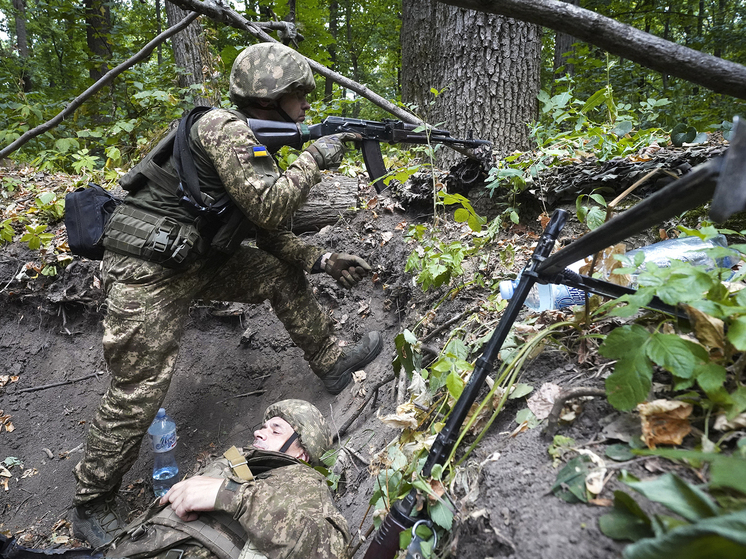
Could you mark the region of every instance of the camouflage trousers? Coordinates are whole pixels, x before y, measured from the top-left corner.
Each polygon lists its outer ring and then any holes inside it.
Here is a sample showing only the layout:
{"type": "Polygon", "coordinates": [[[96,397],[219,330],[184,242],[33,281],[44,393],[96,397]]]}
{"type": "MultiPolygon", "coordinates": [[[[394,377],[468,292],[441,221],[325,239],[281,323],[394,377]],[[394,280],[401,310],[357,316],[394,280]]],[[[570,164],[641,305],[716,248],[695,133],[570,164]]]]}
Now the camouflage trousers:
{"type": "Polygon", "coordinates": [[[122,477],[136,461],[142,439],[166,396],[177,359],[179,345],[192,299],[199,299],[245,303],[259,303],[268,300],[295,344],[303,350],[305,358],[315,373],[323,376],[341,355],[330,318],[317,302],[303,270],[254,247],[244,246],[231,256],[218,255],[195,262],[184,270],[173,270],[151,262],[106,251],[103,263],[103,276],[108,308],[104,323],[103,345],[105,358],[112,376],[110,387],[103,397],[88,432],[85,455],[73,470],[78,484],[73,502],[76,506],[118,490],[122,477]]]}

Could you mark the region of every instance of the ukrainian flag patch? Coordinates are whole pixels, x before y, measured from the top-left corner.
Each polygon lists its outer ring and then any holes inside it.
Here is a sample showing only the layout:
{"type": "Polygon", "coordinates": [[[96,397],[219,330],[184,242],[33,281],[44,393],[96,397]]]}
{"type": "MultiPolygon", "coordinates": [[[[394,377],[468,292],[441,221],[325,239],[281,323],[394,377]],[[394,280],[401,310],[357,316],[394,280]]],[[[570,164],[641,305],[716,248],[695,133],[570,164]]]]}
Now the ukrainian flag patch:
{"type": "Polygon", "coordinates": [[[269,156],[269,154],[266,147],[264,146],[254,146],[253,149],[253,153],[254,157],[264,157],[269,156]]]}

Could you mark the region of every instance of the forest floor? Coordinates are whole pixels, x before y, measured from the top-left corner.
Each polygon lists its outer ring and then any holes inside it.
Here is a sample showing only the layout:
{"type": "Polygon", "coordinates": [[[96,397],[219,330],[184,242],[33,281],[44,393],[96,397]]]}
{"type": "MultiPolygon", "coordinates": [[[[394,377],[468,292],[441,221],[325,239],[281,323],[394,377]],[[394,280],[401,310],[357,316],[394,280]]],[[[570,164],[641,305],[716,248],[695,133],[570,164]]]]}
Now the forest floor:
{"type": "MultiPolygon", "coordinates": [[[[385,349],[354,384],[337,397],[327,394],[267,305],[242,305],[198,301],[191,309],[174,378],[164,405],[178,426],[177,457],[183,473],[191,472],[232,445],[247,446],[266,407],[277,400],[300,396],[313,402],[330,419],[336,432],[358,413],[341,438],[348,449],[344,480],[335,496],[356,543],[368,532],[373,518],[368,505],[375,484],[367,466],[401,431],[385,425],[376,416],[393,413],[397,404],[396,382],[380,383],[393,374],[394,338],[405,328],[412,328],[444,296],[444,290],[424,294],[403,267],[412,249],[405,236],[405,224],[422,223],[432,226],[432,216],[413,207],[406,210],[384,196],[352,216],[305,238],[310,242],[334,250],[359,254],[371,263],[376,274],[349,292],[324,275],[309,276],[318,298],[334,317],[339,338],[351,344],[372,328],[383,332],[385,349]],[[365,405],[375,389],[378,395],[365,405]]],[[[98,262],[77,259],[55,278],[25,279],[23,271],[38,255],[16,241],[0,247],[0,379],[0,417],[4,417],[5,429],[0,425],[0,461],[9,466],[10,477],[0,477],[0,531],[30,548],[85,545],[73,539],[69,522],[74,488],[72,469],[82,456],[87,427],[109,382],[101,347],[103,303],[98,262]]],[[[526,397],[511,400],[466,462],[457,523],[450,546],[452,558],[493,558],[607,559],[620,556],[624,545],[603,536],[598,527],[598,517],[609,511],[613,491],[621,486],[614,475],[622,466],[610,466],[606,486],[592,504],[564,502],[552,493],[558,471],[541,428],[516,424],[516,413],[526,407],[526,397]]],[[[538,389],[547,382],[562,387],[602,388],[609,368],[602,358],[578,354],[577,345],[550,345],[525,367],[520,382],[538,389]]],[[[602,397],[580,401],[573,420],[561,426],[561,433],[602,457],[606,445],[620,441],[609,428],[620,416],[602,397]]],[[[513,244],[517,255],[509,270],[492,257],[493,277],[519,272],[541,228],[536,214],[520,216],[522,224],[502,232],[486,252],[513,244]]],[[[125,478],[119,496],[135,515],[153,499],[149,480],[152,455],[145,441],[137,462],[125,478]]],[[[472,288],[448,298],[427,318],[430,332],[489,295],[484,288],[472,288]]],[[[637,459],[623,465],[642,478],[677,468],[671,462],[637,459]]],[[[455,239],[466,235],[468,230],[452,223],[442,228],[455,239]]],[[[427,342],[439,348],[447,340],[448,328],[427,342]]],[[[546,312],[539,321],[553,322],[571,313],[546,312]]],[[[40,176],[39,181],[73,181],[78,177],[40,176]]],[[[570,238],[582,229],[576,221],[564,236],[570,238]]],[[[363,187],[362,200],[370,201],[372,194],[363,187]]],[[[354,557],[363,557],[364,541],[354,557]]]]}

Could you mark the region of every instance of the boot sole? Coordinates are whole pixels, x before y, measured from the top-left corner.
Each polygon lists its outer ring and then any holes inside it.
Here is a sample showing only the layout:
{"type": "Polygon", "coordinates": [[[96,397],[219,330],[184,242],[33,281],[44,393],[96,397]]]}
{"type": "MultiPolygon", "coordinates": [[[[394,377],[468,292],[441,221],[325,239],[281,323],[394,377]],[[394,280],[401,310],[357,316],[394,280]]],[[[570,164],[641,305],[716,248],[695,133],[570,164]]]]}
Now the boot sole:
{"type": "Polygon", "coordinates": [[[379,332],[378,338],[378,342],[364,358],[353,366],[343,371],[338,381],[332,387],[325,386],[326,390],[332,395],[336,395],[340,393],[348,386],[352,379],[351,375],[355,370],[359,370],[367,365],[375,359],[381,352],[383,345],[383,339],[379,332]]]}

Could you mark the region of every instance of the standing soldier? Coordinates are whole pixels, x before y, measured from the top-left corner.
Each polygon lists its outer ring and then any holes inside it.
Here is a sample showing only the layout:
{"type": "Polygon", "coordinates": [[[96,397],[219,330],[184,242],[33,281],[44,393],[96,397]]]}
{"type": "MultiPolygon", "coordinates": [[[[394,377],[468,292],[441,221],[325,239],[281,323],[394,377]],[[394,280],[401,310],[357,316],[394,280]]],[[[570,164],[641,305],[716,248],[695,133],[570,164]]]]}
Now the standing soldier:
{"type": "Polygon", "coordinates": [[[302,349],[307,362],[329,392],[337,395],[350,383],[352,373],[368,364],[381,352],[381,333],[369,331],[352,349],[341,351],[330,318],[314,297],[305,273],[325,272],[345,287],[353,287],[372,269],[359,256],[328,252],[303,242],[283,226],[304,201],[311,187],[320,181],[320,170],[338,167],[344,153],[344,142],[360,139],[352,133],[319,138],[281,173],[265,146],[260,145],[248,125],[247,118],[301,123],[309,106],[305,96],[316,87],[306,59],[283,44],[261,43],[247,48],[235,59],[230,78],[230,98],[238,110],[213,109],[182,120],[179,132],[169,135],[119,182],[131,193],[110,219],[105,232],[102,271],[108,311],[104,322],[103,351],[113,379],[90,426],[85,455],[73,470],[77,481],[73,517],[74,535],[96,546],[106,543],[123,525],[113,501],[123,476],[136,461],[142,439],[167,394],[191,300],[198,299],[256,303],[268,300],[295,344],[302,349]],[[252,231],[256,238],[256,246],[240,245],[252,231]],[[197,194],[187,186],[195,176],[199,181],[197,194]]]}

